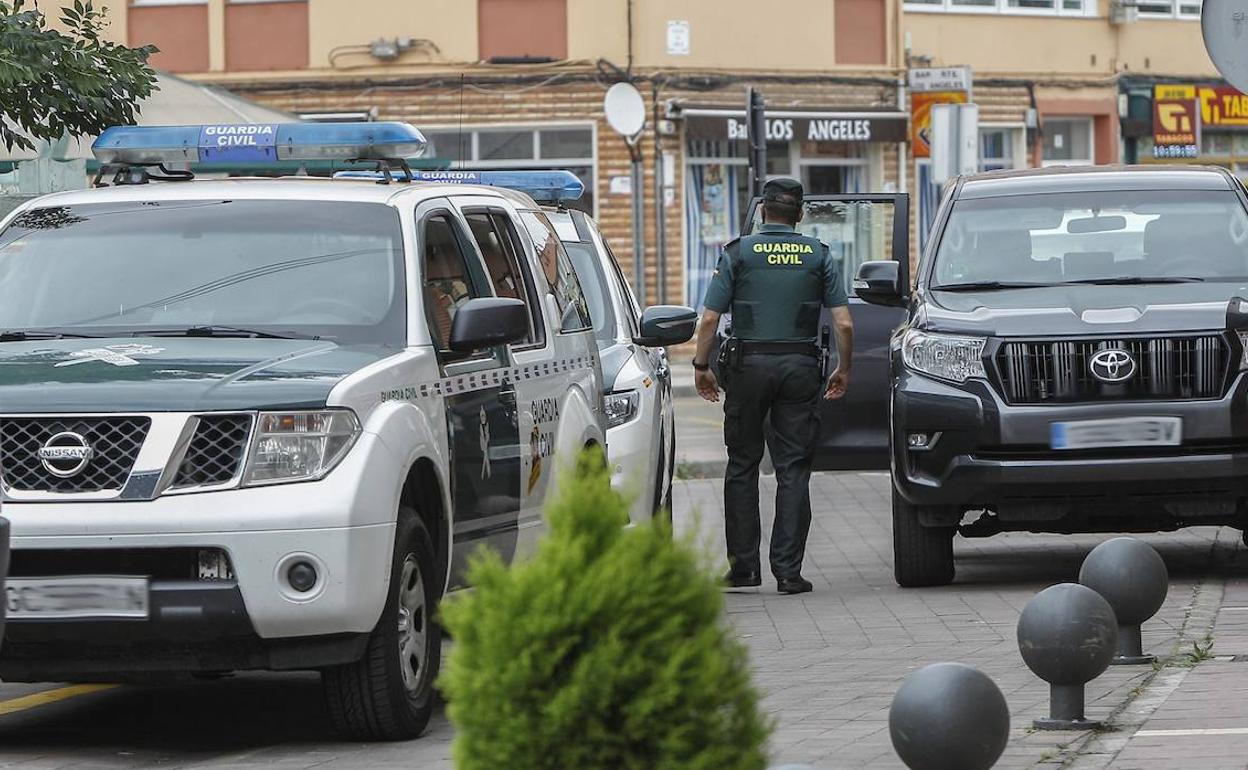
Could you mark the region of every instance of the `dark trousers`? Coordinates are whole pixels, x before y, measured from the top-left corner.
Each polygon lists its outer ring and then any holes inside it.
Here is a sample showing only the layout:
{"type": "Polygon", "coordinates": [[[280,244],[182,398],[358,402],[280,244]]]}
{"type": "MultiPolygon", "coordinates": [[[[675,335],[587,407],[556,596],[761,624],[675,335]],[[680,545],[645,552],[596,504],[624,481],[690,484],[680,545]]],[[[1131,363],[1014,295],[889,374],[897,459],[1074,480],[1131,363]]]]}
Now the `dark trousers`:
{"type": "Polygon", "coordinates": [[[800,572],[811,519],[809,484],[813,458],[820,427],[819,403],[823,382],[817,359],[806,355],[746,355],[742,366],[729,372],[725,400],[725,441],[729,457],[724,484],[727,552],[734,573],[760,573],[760,522],[758,476],[765,442],[769,448],[777,479],[776,508],[770,548],[771,570],[776,578],[796,577],[800,572]],[[772,429],[767,436],[763,428],[769,415],[772,429]]]}

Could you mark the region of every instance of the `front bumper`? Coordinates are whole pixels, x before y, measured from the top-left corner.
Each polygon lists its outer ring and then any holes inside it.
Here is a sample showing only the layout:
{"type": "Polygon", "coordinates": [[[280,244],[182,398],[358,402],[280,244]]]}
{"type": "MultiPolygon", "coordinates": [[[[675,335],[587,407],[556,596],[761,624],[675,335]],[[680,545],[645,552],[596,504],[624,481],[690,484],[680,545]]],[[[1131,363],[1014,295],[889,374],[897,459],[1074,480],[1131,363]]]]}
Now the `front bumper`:
{"type": "Polygon", "coordinates": [[[894,478],[900,494],[914,505],[993,510],[1006,520],[1055,520],[1092,513],[1153,524],[1168,519],[1172,524],[1237,519],[1248,500],[1248,381],[1240,375],[1223,398],[1214,400],[1132,402],[1029,406],[1008,406],[986,382],[972,381],[956,387],[903,370],[895,377],[891,421],[894,478]],[[1176,416],[1183,420],[1183,446],[1066,452],[1049,448],[1051,422],[1133,416],[1176,416]],[[906,435],[913,432],[941,433],[931,450],[917,451],[906,448],[906,435]]]}
{"type": "MultiPolygon", "coordinates": [[[[403,469],[393,452],[375,436],[365,433],[342,464],[322,481],[163,497],[139,502],[8,503],[3,510],[12,523],[14,564],[20,564],[25,552],[41,552],[43,563],[73,564],[74,554],[125,551],[219,549],[227,554],[233,574],[229,581],[160,580],[153,576],[150,620],[115,622],[84,620],[45,622],[10,620],[0,660],[16,659],[27,645],[46,645],[48,658],[58,642],[74,639],[116,642],[154,654],[222,639],[243,644],[246,659],[265,668],[267,655],[256,652],[313,638],[343,638],[370,633],[377,623],[386,599],[403,469]],[[311,562],[319,578],[309,591],[295,591],[285,576],[294,560],[311,562]]],[[[89,571],[67,570],[55,574],[143,574],[121,569],[103,573],[98,557],[89,571]]],[[[329,662],[337,661],[337,653],[326,655],[329,662]]],[[[34,570],[24,576],[48,575],[34,570]]]]}

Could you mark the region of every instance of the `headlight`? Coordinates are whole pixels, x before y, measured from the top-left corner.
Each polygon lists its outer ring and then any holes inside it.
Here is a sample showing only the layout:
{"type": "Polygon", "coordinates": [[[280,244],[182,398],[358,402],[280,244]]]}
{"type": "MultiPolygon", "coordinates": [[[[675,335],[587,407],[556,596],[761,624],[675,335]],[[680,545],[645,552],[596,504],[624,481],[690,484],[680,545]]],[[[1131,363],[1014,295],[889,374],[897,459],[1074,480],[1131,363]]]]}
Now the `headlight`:
{"type": "Polygon", "coordinates": [[[614,428],[626,423],[637,415],[639,403],[639,395],[637,390],[608,394],[604,400],[605,411],[607,416],[607,428],[614,428]]]}
{"type": "Polygon", "coordinates": [[[982,356],[986,342],[985,338],[955,336],[911,330],[905,333],[902,342],[902,352],[905,365],[912,370],[940,379],[961,383],[970,378],[986,378],[982,356]]]}
{"type": "Polygon", "coordinates": [[[340,409],[319,411],[266,412],[259,415],[244,484],[259,485],[320,479],[330,472],[343,458],[361,433],[358,420],[352,411],[340,409]]]}
{"type": "Polygon", "coordinates": [[[1237,334],[1241,343],[1242,350],[1240,364],[1240,371],[1248,371],[1248,330],[1238,330],[1237,334]]]}

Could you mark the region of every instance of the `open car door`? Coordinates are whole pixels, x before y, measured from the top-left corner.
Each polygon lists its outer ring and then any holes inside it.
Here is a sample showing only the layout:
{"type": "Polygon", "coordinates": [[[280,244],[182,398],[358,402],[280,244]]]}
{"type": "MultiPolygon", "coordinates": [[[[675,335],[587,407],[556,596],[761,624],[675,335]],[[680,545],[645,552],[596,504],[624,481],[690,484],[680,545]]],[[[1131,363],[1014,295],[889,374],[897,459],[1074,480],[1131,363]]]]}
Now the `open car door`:
{"type": "MultiPolygon", "coordinates": [[[[859,265],[864,261],[891,259],[899,261],[902,287],[909,288],[909,200],[907,194],[847,194],[839,195],[809,195],[804,198],[804,216],[796,229],[829,245],[846,288],[855,329],[853,367],[847,395],[838,401],[821,401],[822,429],[814,466],[816,470],[864,470],[889,468],[889,343],[892,332],[904,321],[905,309],[867,304],[855,295],[853,283],[859,265]]],[[[741,234],[748,235],[761,224],[760,199],[755,198],[750,205],[741,234]]],[[[834,336],[829,341],[833,369],[838,361],[834,336]]],[[[824,308],[820,328],[831,327],[830,312],[824,308]]]]}

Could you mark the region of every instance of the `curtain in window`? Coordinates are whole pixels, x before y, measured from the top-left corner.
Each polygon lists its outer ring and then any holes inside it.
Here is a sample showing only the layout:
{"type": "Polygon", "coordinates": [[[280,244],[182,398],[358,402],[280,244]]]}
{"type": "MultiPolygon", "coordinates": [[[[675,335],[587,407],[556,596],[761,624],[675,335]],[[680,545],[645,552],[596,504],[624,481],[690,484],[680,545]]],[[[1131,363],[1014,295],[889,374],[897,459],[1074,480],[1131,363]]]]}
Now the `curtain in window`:
{"type": "Polygon", "coordinates": [[[842,167],[843,188],[843,192],[849,194],[856,194],[864,192],[867,167],[864,165],[850,165],[842,167]]]}
{"type": "Polygon", "coordinates": [[[711,277],[723,246],[735,236],[741,215],[736,193],[741,167],[723,164],[688,165],[685,201],[686,237],[685,292],[687,304],[693,306],[700,312],[711,277]]]}

